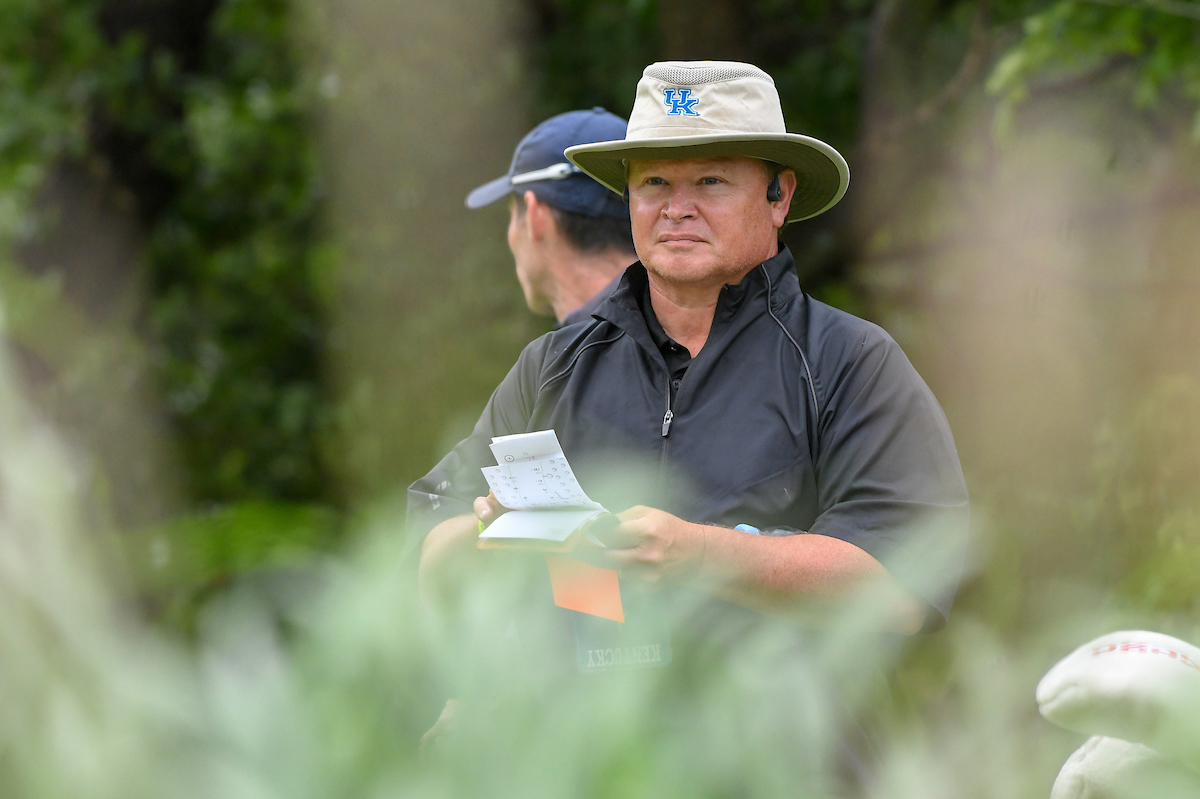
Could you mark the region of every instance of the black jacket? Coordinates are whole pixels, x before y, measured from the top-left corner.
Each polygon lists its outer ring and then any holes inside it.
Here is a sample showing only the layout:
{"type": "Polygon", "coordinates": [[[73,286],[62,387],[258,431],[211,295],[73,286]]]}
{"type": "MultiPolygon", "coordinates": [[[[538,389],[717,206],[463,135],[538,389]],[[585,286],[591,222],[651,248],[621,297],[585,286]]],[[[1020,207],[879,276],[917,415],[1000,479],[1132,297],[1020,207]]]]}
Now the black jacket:
{"type": "Polygon", "coordinates": [[[492,436],[554,428],[581,484],[593,498],[616,512],[636,503],[657,507],[694,522],[753,526],[783,534],[804,531],[845,539],[872,555],[945,618],[957,586],[967,531],[967,494],[952,436],[939,404],[892,338],[877,326],[812,299],[801,290],[790,253],[783,247],[778,255],[751,271],[739,285],[723,287],[707,343],[691,362],[672,402],[666,360],[652,339],[640,303],[647,277],[640,262],[629,267],[616,291],[596,309],[591,320],[550,332],[530,344],[491,398],[473,433],[409,490],[409,523],[423,534],[444,518],[470,512],[472,499],[489,491],[479,468],[495,463],[488,448],[492,436]]]}

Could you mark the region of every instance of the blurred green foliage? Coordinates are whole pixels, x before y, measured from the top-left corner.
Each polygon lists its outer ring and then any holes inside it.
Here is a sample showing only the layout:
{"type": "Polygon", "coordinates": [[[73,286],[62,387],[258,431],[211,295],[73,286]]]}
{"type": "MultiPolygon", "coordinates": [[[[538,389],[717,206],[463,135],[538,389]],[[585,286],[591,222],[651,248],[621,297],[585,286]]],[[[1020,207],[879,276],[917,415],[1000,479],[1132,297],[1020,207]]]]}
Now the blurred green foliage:
{"type": "Polygon", "coordinates": [[[150,323],[160,350],[162,380],[179,430],[193,499],[201,501],[233,501],[254,498],[310,500],[327,498],[318,448],[323,412],[320,365],[324,330],[315,286],[337,258],[320,245],[318,223],[321,193],[309,113],[314,88],[301,82],[291,48],[290,5],[282,0],[228,0],[216,9],[200,69],[188,74],[170,52],[149,50],[133,33],[121,45],[131,52],[120,80],[99,101],[119,133],[142,144],[152,166],[174,181],[165,204],[150,211],[150,323]]]}
{"type": "MultiPolygon", "coordinates": [[[[1192,347],[1191,312],[1178,307],[1194,291],[1189,264],[1172,248],[1170,222],[1160,221],[1152,228],[1150,256],[1156,279],[1177,287],[1176,302],[1148,293],[1127,296],[1112,288],[1112,301],[1143,310],[1144,331],[1126,317],[1114,317],[1111,344],[1105,353],[1120,380],[1103,388],[1108,411],[1094,432],[1088,479],[1080,483],[1069,472],[1054,491],[1026,485],[1024,498],[992,506],[999,528],[1009,531],[1035,520],[1057,533],[1043,542],[1015,533],[1025,551],[1002,546],[984,582],[995,581],[982,608],[1008,606],[1012,612],[996,614],[1015,630],[1031,621],[1015,591],[1003,602],[1000,584],[1007,580],[1043,587],[1058,576],[1104,587],[1098,599],[1107,607],[1131,609],[1140,624],[1160,626],[1190,639],[1200,633],[1200,518],[1196,515],[1200,468],[1195,449],[1200,398],[1198,363],[1180,355],[1192,347]]],[[[1200,140],[1200,10],[1190,3],[1158,2],[1058,2],[1034,10],[997,54],[985,87],[997,100],[994,123],[1002,141],[1020,129],[1022,108],[1090,96],[1113,98],[1109,106],[1128,110],[1121,120],[1111,120],[1109,171],[1114,169],[1119,151],[1138,136],[1171,153],[1177,169],[1188,175],[1195,157],[1171,143],[1178,138],[1180,117],[1192,117],[1191,140],[1200,140]]],[[[1162,218],[1189,213],[1190,196],[1159,187],[1162,218]]],[[[1128,217],[1113,227],[1132,231],[1147,222],[1128,217]]],[[[1114,266],[1100,261],[1093,266],[1097,274],[1114,266]]]]}
{"type": "Polygon", "coordinates": [[[544,3],[530,3],[537,26],[532,58],[537,85],[535,115],[540,118],[581,108],[600,106],[627,118],[633,102],[633,89],[645,65],[655,60],[660,47],[657,1],[648,0],[551,0],[544,3]]]}
{"type": "MultiPolygon", "coordinates": [[[[7,248],[31,237],[53,238],[56,220],[37,215],[36,196],[46,178],[65,161],[76,160],[112,174],[132,192],[147,232],[145,326],[178,437],[193,502],[228,502],[254,498],[300,500],[329,499],[319,456],[319,435],[324,413],[319,364],[324,335],[316,284],[337,258],[319,239],[320,186],[309,112],[314,90],[300,80],[292,50],[290,5],[278,0],[229,0],[213,16],[200,65],[188,71],[172,49],[152,45],[136,30],[111,43],[101,34],[101,4],[89,0],[4,1],[0,51],[0,230],[7,248]]],[[[12,264],[8,271],[15,281],[21,274],[12,264]]]]}
{"type": "MultiPolygon", "coordinates": [[[[1144,109],[1154,106],[1165,93],[1200,104],[1200,9],[1189,3],[1154,2],[1134,3],[1059,2],[1025,19],[1021,39],[999,59],[988,81],[989,90],[1003,97],[998,121],[1002,130],[1011,127],[1014,106],[1028,97],[1032,88],[1075,87],[1117,73],[1123,78],[1135,103],[1144,109]]],[[[1196,112],[1193,136],[1200,141],[1200,111],[1196,112]]]]}
{"type": "Polygon", "coordinates": [[[217,507],[202,513],[177,515],[160,525],[124,532],[119,539],[121,553],[130,570],[138,594],[132,598],[141,604],[142,608],[161,623],[190,634],[196,633],[196,615],[213,597],[252,573],[261,581],[296,581],[313,566],[315,554],[332,550],[338,542],[343,520],[328,506],[280,502],[248,501],[217,507]]]}
{"type": "Polygon", "coordinates": [[[1128,565],[1116,570],[1122,594],[1129,600],[1155,610],[1189,613],[1200,629],[1200,493],[1200,455],[1193,443],[1200,440],[1200,374],[1177,374],[1156,379],[1133,410],[1125,424],[1107,424],[1100,432],[1095,468],[1098,500],[1094,511],[1082,520],[1106,546],[1113,547],[1108,563],[1128,565]]]}
{"type": "MultiPolygon", "coordinates": [[[[294,50],[294,8],[283,0],[231,0],[218,4],[204,29],[185,32],[199,43],[198,54],[155,32],[152,14],[123,27],[112,22],[112,8],[94,0],[1,0],[0,31],[0,276],[10,337],[33,365],[42,410],[100,451],[90,491],[101,518],[118,527],[134,525],[125,542],[150,611],[188,630],[201,601],[242,573],[277,569],[334,545],[339,520],[330,508],[336,501],[320,457],[327,402],[320,364],[326,335],[319,294],[338,258],[321,237],[322,194],[312,116],[316,87],[303,79],[294,50]],[[90,285],[54,262],[30,264],[19,252],[81,233],[49,198],[57,176],[71,169],[108,188],[105,196],[128,202],[143,231],[135,262],[121,265],[131,275],[132,295],[109,294],[130,313],[100,310],[71,284],[90,285]],[[172,441],[165,455],[149,451],[164,444],[157,416],[165,415],[172,441]],[[178,481],[174,466],[182,464],[183,506],[168,499],[178,481]],[[129,407],[131,380],[148,402],[129,407]],[[89,432],[111,426],[107,442],[89,432]]],[[[101,228],[92,247],[109,247],[101,228]]]]}
{"type": "Polygon", "coordinates": [[[95,24],[95,6],[66,0],[5,0],[2,9],[5,24],[0,27],[0,231],[6,260],[15,236],[29,231],[27,212],[32,195],[40,186],[48,166],[63,155],[79,155],[87,148],[87,123],[95,92],[111,69],[110,54],[95,24]]]}

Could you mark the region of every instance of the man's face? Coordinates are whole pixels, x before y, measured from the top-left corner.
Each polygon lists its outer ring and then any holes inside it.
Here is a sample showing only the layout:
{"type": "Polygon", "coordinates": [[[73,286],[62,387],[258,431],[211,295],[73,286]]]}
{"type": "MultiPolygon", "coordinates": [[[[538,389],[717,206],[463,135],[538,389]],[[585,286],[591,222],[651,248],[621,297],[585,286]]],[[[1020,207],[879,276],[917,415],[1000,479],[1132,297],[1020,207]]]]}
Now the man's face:
{"type": "Polygon", "coordinates": [[[790,171],[781,175],[783,198],[774,204],[765,198],[770,175],[764,162],[748,158],[732,158],[631,161],[629,168],[630,210],[633,236],[638,256],[649,272],[668,282],[679,285],[706,285],[739,282],[748,270],[777,253],[777,231],[784,221],[795,180],[790,171]]]}
{"type": "Polygon", "coordinates": [[[516,274],[528,306],[533,313],[544,315],[553,315],[553,309],[546,291],[545,285],[549,278],[542,251],[532,233],[529,221],[529,214],[524,197],[515,195],[510,198],[510,222],[508,227],[507,240],[515,262],[516,274]]]}

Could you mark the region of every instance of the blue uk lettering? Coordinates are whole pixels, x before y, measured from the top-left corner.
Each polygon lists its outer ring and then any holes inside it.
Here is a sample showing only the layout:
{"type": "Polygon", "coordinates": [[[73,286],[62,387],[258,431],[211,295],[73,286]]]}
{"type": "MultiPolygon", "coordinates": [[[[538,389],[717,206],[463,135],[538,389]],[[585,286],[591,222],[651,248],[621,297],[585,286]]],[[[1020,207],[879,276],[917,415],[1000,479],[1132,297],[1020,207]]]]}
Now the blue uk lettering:
{"type": "Polygon", "coordinates": [[[664,93],[665,102],[668,108],[667,115],[701,116],[694,108],[698,101],[699,97],[692,97],[690,89],[683,89],[665,88],[664,93]]]}

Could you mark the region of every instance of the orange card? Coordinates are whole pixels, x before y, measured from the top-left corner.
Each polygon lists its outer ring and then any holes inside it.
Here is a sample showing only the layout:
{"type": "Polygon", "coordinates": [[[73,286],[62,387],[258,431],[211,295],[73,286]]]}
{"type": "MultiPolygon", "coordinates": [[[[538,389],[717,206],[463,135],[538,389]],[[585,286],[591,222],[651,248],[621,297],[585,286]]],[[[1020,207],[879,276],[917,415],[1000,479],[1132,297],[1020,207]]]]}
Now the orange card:
{"type": "Polygon", "coordinates": [[[548,565],[554,600],[557,606],[623,623],[625,621],[619,588],[618,571],[597,567],[566,556],[546,554],[545,557],[548,565]]]}

